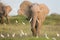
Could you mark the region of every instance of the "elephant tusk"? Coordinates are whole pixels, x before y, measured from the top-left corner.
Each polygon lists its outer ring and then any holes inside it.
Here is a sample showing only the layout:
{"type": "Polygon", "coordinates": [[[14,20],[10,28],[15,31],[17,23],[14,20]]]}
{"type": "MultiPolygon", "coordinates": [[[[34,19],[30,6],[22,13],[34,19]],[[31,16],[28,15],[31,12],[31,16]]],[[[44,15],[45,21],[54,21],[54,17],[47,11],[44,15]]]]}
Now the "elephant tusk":
{"type": "Polygon", "coordinates": [[[39,22],[39,20],[37,19],[38,24],[39,22]]]}
{"type": "MultiPolygon", "coordinates": [[[[32,18],[30,18],[29,23],[32,21],[32,18]]],[[[38,24],[39,22],[39,20],[37,19],[38,24]]]]}
{"type": "Polygon", "coordinates": [[[32,18],[30,18],[29,23],[32,21],[32,18]]]}

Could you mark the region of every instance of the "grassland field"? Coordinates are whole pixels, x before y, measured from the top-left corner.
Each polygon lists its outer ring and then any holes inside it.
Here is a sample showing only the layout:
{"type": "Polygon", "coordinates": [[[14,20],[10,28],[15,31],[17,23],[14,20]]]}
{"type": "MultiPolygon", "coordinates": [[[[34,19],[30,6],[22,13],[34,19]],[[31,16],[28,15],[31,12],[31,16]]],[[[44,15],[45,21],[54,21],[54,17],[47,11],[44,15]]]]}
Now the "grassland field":
{"type": "MultiPolygon", "coordinates": [[[[56,40],[60,40],[60,36],[58,38],[57,33],[59,33],[60,34],[60,15],[51,15],[47,17],[45,21],[40,30],[40,37],[38,38],[32,36],[30,23],[29,23],[27,19],[26,21],[26,17],[22,16],[14,16],[10,17],[10,23],[9,24],[3,23],[5,24],[0,24],[0,35],[2,34],[4,35],[4,38],[3,38],[0,36],[0,39],[1,40],[54,40],[51,38],[56,38],[56,40]],[[24,33],[27,33],[27,36],[23,35],[22,38],[20,35],[22,29],[24,33]],[[49,39],[45,38],[44,34],[45,36],[45,33],[48,35],[49,39]],[[12,35],[15,33],[16,34],[15,37],[12,37],[12,35]],[[8,38],[7,35],[8,33],[10,36],[8,38]],[[16,23],[16,19],[18,22],[19,23],[16,23]],[[22,23],[23,21],[25,24],[25,25],[22,23]]],[[[5,21],[6,23],[6,20],[5,21]]]]}

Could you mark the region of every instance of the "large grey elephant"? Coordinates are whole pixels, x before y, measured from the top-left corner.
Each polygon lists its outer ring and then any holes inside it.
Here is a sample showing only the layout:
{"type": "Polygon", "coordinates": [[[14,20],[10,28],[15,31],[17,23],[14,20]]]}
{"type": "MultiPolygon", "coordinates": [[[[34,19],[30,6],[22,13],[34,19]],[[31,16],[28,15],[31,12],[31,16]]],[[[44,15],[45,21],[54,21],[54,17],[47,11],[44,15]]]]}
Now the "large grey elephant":
{"type": "Polygon", "coordinates": [[[8,5],[6,6],[2,3],[0,3],[0,17],[1,21],[0,19],[1,23],[4,23],[4,17],[6,17],[7,23],[9,23],[9,19],[8,16],[9,18],[8,13],[11,12],[12,8],[8,5]]]}
{"type": "Polygon", "coordinates": [[[30,19],[30,23],[31,23],[31,31],[32,31],[33,36],[39,36],[40,33],[40,29],[47,15],[49,13],[49,10],[48,7],[44,4],[31,3],[29,4],[27,3],[27,1],[25,1],[23,2],[23,5],[21,5],[21,10],[25,11],[23,13],[25,13],[25,15],[30,19]],[[26,2],[25,4],[24,2],[26,2]],[[24,5],[26,5],[24,6],[24,5]],[[27,5],[28,4],[28,5],[27,5]],[[22,8],[23,7],[23,8],[22,8]],[[24,8],[25,7],[25,8],[24,8]],[[28,15],[27,15],[28,14],[28,15]]]}
{"type": "Polygon", "coordinates": [[[40,32],[40,29],[46,17],[49,12],[49,11],[48,7],[44,4],[32,4],[31,9],[32,12],[31,15],[32,13],[31,18],[32,18],[31,25],[31,29],[34,36],[39,36],[40,32]]]}

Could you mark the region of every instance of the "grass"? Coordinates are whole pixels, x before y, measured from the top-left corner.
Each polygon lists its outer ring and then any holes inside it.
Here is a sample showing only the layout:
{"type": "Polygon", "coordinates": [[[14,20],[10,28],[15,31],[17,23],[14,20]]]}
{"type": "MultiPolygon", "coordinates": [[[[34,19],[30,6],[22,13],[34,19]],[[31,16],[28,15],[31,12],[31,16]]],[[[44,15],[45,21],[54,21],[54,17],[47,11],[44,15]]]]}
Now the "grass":
{"type": "MultiPolygon", "coordinates": [[[[29,37],[19,38],[15,37],[17,38],[1,38],[1,40],[48,40],[48,39],[40,37],[41,38],[29,37]]],[[[49,40],[51,40],[50,38],[49,40]]]]}
{"type": "Polygon", "coordinates": [[[56,14],[55,16],[55,14],[51,14],[51,15],[47,17],[44,23],[45,24],[46,24],[49,25],[47,24],[52,25],[60,25],[60,15],[56,14]]]}
{"type": "Polygon", "coordinates": [[[31,28],[30,23],[26,20],[26,17],[23,16],[13,16],[13,17],[10,17],[10,24],[0,24],[0,34],[3,34],[5,36],[5,38],[1,38],[1,36],[0,36],[0,40],[52,40],[53,37],[55,37],[57,40],[60,40],[60,37],[58,37],[55,35],[58,33],[60,34],[60,25],[57,24],[60,24],[60,19],[59,16],[57,16],[55,15],[55,16],[54,15],[49,16],[46,19],[44,23],[44,25],[42,25],[41,29],[40,29],[40,37],[38,38],[32,36],[31,29],[30,28],[31,28]],[[21,32],[22,29],[23,31],[28,34],[28,36],[23,36],[23,37],[21,37],[19,36],[21,32]],[[44,37],[44,35],[46,33],[48,34],[49,39],[47,39],[44,37]],[[13,33],[16,33],[16,36],[14,38],[12,36],[13,33]],[[10,37],[7,37],[7,33],[9,33],[10,34],[10,37]],[[22,24],[22,22],[26,23],[25,25],[22,24]],[[16,20],[18,20],[18,23],[16,23],[16,20]],[[58,18],[59,20],[57,20],[58,18]],[[59,23],[57,21],[59,21],[59,23]],[[56,19],[56,20],[55,19],[56,19]]]}

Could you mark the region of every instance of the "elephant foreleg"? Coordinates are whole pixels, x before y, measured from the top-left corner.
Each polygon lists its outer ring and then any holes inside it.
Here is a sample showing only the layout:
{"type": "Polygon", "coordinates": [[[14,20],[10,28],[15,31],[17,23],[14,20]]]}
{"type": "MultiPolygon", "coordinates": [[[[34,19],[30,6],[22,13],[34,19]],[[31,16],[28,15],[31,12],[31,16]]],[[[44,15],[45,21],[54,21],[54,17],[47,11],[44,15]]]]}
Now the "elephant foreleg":
{"type": "Polygon", "coordinates": [[[41,23],[38,23],[37,32],[37,36],[40,36],[40,31],[41,23]]]}
{"type": "Polygon", "coordinates": [[[9,22],[9,18],[6,14],[6,18],[8,24],[9,22]]]}

